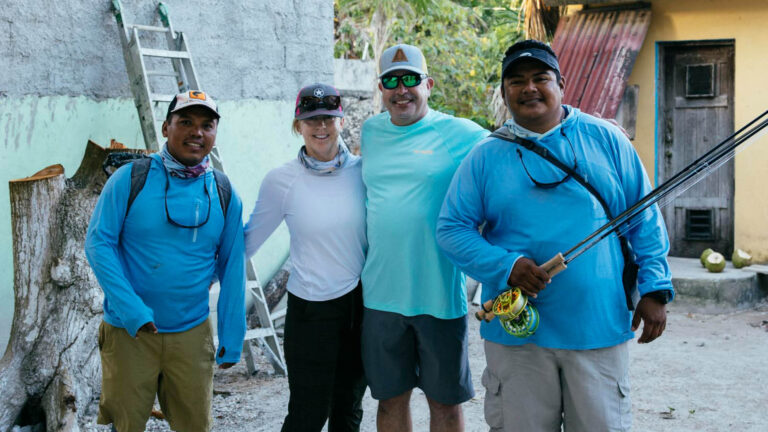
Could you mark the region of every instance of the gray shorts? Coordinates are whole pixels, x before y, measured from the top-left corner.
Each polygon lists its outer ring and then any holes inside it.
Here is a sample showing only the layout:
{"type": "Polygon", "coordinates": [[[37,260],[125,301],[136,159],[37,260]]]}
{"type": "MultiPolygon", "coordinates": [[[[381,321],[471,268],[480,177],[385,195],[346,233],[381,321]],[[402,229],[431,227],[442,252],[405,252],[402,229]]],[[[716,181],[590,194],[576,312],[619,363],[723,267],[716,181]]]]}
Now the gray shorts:
{"type": "Polygon", "coordinates": [[[567,432],[616,431],[631,431],[631,411],[629,393],[628,358],[628,347],[626,342],[613,347],[588,350],[567,350],[542,348],[532,344],[520,346],[506,346],[485,340],[485,349],[487,365],[482,377],[482,383],[486,389],[485,404],[485,417],[491,432],[509,432],[513,431],[544,432],[561,431],[561,422],[567,432]]]}
{"type": "Polygon", "coordinates": [[[365,308],[362,327],[362,354],[365,373],[373,398],[379,400],[390,399],[416,387],[420,387],[430,399],[446,405],[456,405],[471,399],[474,395],[468,359],[467,316],[449,320],[440,319],[429,315],[408,316],[365,308]]]}

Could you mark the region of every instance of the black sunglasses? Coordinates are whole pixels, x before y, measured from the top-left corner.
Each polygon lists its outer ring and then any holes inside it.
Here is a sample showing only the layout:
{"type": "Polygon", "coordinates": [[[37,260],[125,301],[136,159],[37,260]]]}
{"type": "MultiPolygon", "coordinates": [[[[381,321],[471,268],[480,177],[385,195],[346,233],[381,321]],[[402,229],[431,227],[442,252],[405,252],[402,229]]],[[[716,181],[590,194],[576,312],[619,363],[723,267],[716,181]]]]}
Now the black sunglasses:
{"type": "Polygon", "coordinates": [[[208,221],[210,216],[211,206],[211,199],[206,183],[205,179],[205,175],[203,175],[203,181],[204,191],[208,200],[208,204],[207,213],[205,219],[202,223],[195,225],[185,225],[177,222],[172,219],[169,213],[167,201],[167,195],[170,183],[169,178],[168,172],[166,169],[166,177],[165,194],[164,198],[165,202],[165,209],[166,215],[168,222],[175,226],[182,228],[193,229],[199,228],[205,225],[208,221]]]}
{"type": "Polygon", "coordinates": [[[400,76],[390,75],[385,76],[381,78],[382,86],[386,89],[396,89],[401,81],[404,86],[408,88],[418,86],[422,81],[429,76],[425,74],[408,73],[400,76]]]}
{"type": "Polygon", "coordinates": [[[303,112],[310,112],[319,109],[336,110],[340,107],[341,101],[340,96],[334,95],[329,95],[321,98],[314,96],[304,96],[300,98],[299,109],[303,112]]]}
{"type": "MultiPolygon", "coordinates": [[[[519,157],[525,172],[534,185],[541,188],[548,189],[553,188],[565,182],[571,178],[571,174],[569,173],[559,181],[551,182],[542,182],[538,181],[532,177],[526,166],[524,162],[522,153],[520,149],[516,147],[516,151],[519,157]]],[[[572,171],[576,171],[578,165],[576,157],[574,148],[570,140],[563,131],[561,125],[561,134],[567,141],[571,149],[574,156],[573,159],[573,167],[572,171]]]]}

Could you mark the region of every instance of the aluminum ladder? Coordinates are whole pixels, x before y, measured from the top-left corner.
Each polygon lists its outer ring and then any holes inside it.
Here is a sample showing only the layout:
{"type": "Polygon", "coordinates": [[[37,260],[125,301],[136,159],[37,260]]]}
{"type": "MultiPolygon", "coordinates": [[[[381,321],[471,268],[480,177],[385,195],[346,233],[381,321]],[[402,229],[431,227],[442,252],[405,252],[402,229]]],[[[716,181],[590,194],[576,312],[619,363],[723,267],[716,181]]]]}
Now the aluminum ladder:
{"type": "MultiPolygon", "coordinates": [[[[112,0],[112,8],[119,30],[121,43],[130,83],[140,121],[146,149],[157,151],[162,138],[161,129],[169,103],[176,94],[190,90],[201,90],[188,44],[182,32],[174,31],[171,23],[166,5],[160,1],[157,10],[162,26],[125,24],[123,10],[120,0],[112,0]],[[144,47],[139,36],[140,32],[157,34],[165,38],[167,49],[160,49],[144,47]],[[154,88],[158,83],[150,77],[164,77],[175,78],[175,85],[166,85],[155,93],[154,88]],[[165,69],[147,69],[158,65],[165,66],[165,69]],[[172,70],[167,67],[168,59],[172,65],[172,70]]],[[[250,375],[257,373],[254,354],[250,341],[254,340],[271,363],[276,374],[283,375],[287,373],[284,359],[262,287],[251,259],[246,261],[246,294],[252,297],[255,311],[261,327],[247,330],[243,350],[250,375]]],[[[210,154],[213,166],[224,172],[223,161],[215,146],[210,154]]]]}

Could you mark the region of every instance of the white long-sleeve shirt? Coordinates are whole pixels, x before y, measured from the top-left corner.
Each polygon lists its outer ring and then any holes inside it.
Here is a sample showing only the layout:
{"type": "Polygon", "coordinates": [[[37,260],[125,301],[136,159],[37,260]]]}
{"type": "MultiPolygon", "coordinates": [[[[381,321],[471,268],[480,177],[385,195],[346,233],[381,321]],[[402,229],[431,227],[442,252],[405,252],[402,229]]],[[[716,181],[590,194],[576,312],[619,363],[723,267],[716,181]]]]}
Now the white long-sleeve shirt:
{"type": "Polygon", "coordinates": [[[290,250],[292,269],[287,285],[287,291],[303,299],[313,301],[323,301],[337,298],[349,292],[357,286],[364,263],[367,246],[365,218],[365,190],[361,176],[361,160],[351,155],[345,166],[331,174],[319,175],[301,165],[298,159],[294,159],[268,173],[261,185],[257,201],[245,227],[246,256],[251,257],[284,219],[290,232],[290,250]]]}

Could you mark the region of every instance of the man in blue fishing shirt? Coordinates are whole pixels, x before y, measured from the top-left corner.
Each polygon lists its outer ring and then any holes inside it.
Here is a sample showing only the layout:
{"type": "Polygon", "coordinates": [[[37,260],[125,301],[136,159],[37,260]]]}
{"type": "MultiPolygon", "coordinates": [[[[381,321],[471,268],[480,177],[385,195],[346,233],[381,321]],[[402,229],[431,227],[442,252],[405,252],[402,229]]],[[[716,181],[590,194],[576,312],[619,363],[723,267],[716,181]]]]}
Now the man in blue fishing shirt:
{"type": "Polygon", "coordinates": [[[104,292],[104,319],[99,330],[99,345],[102,363],[102,389],[97,423],[110,424],[119,432],[143,431],[156,396],[171,427],[180,431],[209,431],[211,427],[212,378],[214,361],[222,368],[230,367],[239,361],[245,332],[245,309],[244,304],[245,264],[241,201],[221,172],[213,172],[208,155],[214,147],[220,115],[215,102],[203,91],[190,91],[174,96],[161,130],[167,141],[162,150],[142,162],[136,161],[119,168],[106,182],[90,221],[85,247],[88,260],[104,292]],[[214,347],[213,331],[208,318],[209,285],[217,276],[221,287],[217,310],[218,347],[214,347]],[[139,167],[144,165],[143,187],[135,183],[139,167]]]}
{"type": "Polygon", "coordinates": [[[634,249],[634,259],[639,267],[637,288],[641,298],[633,314],[622,279],[625,262],[620,241],[615,234],[596,244],[553,278],[538,266],[573,246],[639,200],[651,190],[644,167],[626,136],[616,126],[561,103],[566,80],[561,74],[555,53],[540,41],[522,41],[508,48],[502,63],[502,97],[513,116],[498,133],[527,139],[558,160],[564,169],[525,146],[496,137],[489,138],[466,157],[453,179],[438,219],[437,238],[442,250],[458,267],[483,284],[482,298],[485,303],[512,287],[519,287],[539,315],[530,312],[527,331],[504,330],[498,319],[482,323],[487,365],[481,381],[486,388],[485,417],[492,431],[570,431],[629,431],[631,426],[628,369],[628,341],[643,320],[642,344],[661,336],[666,324],[665,304],[674,296],[667,259],[669,240],[658,206],[651,207],[636,218],[637,224],[623,234],[634,249]],[[575,177],[583,178],[601,199],[575,177]]]}

